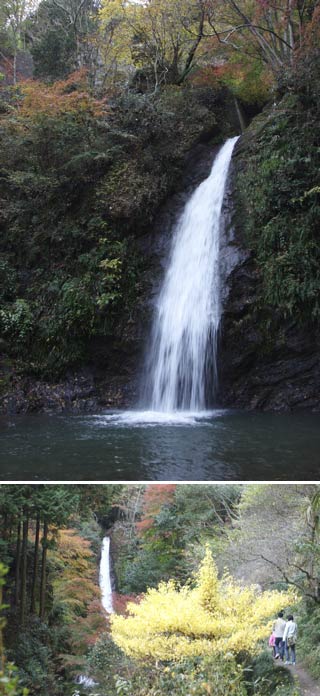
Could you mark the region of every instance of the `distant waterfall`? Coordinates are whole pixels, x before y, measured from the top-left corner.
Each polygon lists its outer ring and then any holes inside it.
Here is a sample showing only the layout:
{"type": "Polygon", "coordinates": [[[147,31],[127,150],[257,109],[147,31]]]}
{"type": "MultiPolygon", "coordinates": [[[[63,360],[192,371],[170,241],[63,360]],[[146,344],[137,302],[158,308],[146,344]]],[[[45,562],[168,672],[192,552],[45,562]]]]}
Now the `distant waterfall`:
{"type": "MultiPolygon", "coordinates": [[[[110,567],[110,537],[104,537],[102,544],[101,556],[99,572],[99,582],[101,593],[101,602],[103,607],[108,614],[113,613],[111,576],[110,567]]],[[[99,684],[93,679],[83,674],[76,676],[75,682],[85,690],[92,688],[99,684]]],[[[73,696],[80,696],[79,691],[75,691],[73,696]]]]}
{"type": "Polygon", "coordinates": [[[99,581],[101,593],[101,601],[103,607],[108,614],[113,613],[112,594],[111,576],[110,567],[110,537],[104,537],[102,546],[99,577],[99,581]]]}
{"type": "Polygon", "coordinates": [[[214,395],[217,384],[217,339],[221,313],[219,259],[221,213],[229,166],[235,144],[238,137],[227,140],[216,156],[209,177],[199,185],[187,203],[175,228],[169,263],[157,304],[149,356],[147,399],[151,410],[169,412],[177,409],[196,411],[203,411],[207,405],[207,391],[214,395]]]}

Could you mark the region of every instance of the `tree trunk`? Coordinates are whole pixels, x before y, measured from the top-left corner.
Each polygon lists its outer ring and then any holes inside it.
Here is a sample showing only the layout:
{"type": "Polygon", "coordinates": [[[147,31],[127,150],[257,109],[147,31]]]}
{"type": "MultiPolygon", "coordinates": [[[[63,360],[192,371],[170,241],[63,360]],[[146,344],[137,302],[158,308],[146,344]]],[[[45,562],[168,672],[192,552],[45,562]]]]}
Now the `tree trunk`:
{"type": "Polygon", "coordinates": [[[26,607],[27,585],[27,554],[28,532],[28,514],[26,510],[24,510],[23,526],[22,545],[22,559],[21,570],[21,592],[20,615],[20,622],[22,626],[24,625],[26,616],[26,607]]]}
{"type": "Polygon", "coordinates": [[[30,611],[33,615],[36,610],[35,603],[36,605],[35,599],[35,595],[39,563],[39,550],[40,528],[40,512],[37,513],[36,524],[35,541],[34,550],[34,554],[33,573],[31,594],[30,607],[30,611]]]}
{"type": "Polygon", "coordinates": [[[46,588],[46,571],[47,551],[48,529],[48,524],[46,520],[44,523],[43,531],[42,546],[43,544],[42,557],[41,577],[40,594],[40,602],[39,615],[40,619],[44,620],[45,610],[46,588]]]}
{"type": "Polygon", "coordinates": [[[21,552],[21,521],[19,521],[18,526],[17,532],[16,549],[15,559],[16,563],[15,572],[15,605],[17,608],[19,601],[19,592],[20,574],[21,552]]]}
{"type": "Polygon", "coordinates": [[[191,47],[186,59],[184,68],[182,73],[178,81],[178,84],[182,84],[185,79],[189,73],[197,50],[200,43],[203,37],[203,31],[204,27],[205,15],[204,11],[202,11],[199,25],[198,34],[196,38],[191,47]]]}

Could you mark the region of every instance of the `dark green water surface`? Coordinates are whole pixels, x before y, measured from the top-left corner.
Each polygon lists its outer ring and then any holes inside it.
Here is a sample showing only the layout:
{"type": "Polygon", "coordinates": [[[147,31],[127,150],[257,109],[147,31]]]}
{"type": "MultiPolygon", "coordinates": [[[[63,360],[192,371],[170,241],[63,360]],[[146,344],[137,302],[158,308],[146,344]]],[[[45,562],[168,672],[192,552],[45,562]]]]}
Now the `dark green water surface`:
{"type": "Polygon", "coordinates": [[[47,416],[43,415],[2,417],[0,421],[0,480],[34,480],[125,481],[152,480],[163,481],[300,480],[320,480],[320,414],[287,414],[283,415],[237,412],[217,410],[200,414],[157,414],[137,412],[122,412],[80,416],[47,416]]]}

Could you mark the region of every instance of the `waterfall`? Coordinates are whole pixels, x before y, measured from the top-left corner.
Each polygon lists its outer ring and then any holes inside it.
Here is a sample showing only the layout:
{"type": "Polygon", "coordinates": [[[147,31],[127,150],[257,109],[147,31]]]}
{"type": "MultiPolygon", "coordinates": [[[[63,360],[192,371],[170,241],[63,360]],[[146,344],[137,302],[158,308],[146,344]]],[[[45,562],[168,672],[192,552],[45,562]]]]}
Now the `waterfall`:
{"type": "Polygon", "coordinates": [[[171,412],[177,409],[202,412],[206,407],[209,393],[212,400],[217,389],[217,339],[221,313],[219,259],[221,213],[228,171],[234,146],[238,138],[234,137],[226,141],[215,158],[209,177],[199,185],[187,203],[175,228],[168,267],[158,299],[152,334],[151,349],[149,354],[147,375],[148,383],[146,390],[148,403],[153,411],[171,412]]]}
{"type": "MultiPolygon", "coordinates": [[[[102,544],[101,556],[99,572],[99,582],[101,593],[101,602],[103,607],[108,614],[113,613],[111,576],[110,567],[110,537],[104,537],[102,544]]],[[[83,674],[81,674],[76,677],[75,682],[84,689],[89,689],[99,684],[93,679],[83,674]]],[[[75,691],[73,696],[80,696],[79,691],[75,691]]]]}
{"type": "Polygon", "coordinates": [[[103,607],[108,614],[113,613],[112,594],[111,576],[110,569],[110,537],[104,537],[102,546],[99,577],[99,581],[101,593],[101,599],[103,607]]]}

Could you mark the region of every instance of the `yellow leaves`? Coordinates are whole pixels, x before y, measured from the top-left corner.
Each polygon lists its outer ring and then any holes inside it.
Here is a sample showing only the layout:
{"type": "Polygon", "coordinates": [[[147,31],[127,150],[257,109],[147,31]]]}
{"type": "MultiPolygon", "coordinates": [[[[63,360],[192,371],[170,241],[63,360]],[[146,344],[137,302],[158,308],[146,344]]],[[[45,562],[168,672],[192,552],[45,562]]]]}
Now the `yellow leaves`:
{"type": "Polygon", "coordinates": [[[125,2],[121,0],[103,0],[99,15],[102,36],[101,49],[105,51],[105,55],[110,66],[114,68],[117,61],[117,69],[131,69],[133,63],[135,67],[147,67],[156,74],[159,69],[165,72],[157,75],[158,79],[167,81],[167,72],[171,67],[179,70],[183,64],[199,32],[199,24],[205,8],[196,0],[166,0],[125,2]]]}
{"type": "Polygon", "coordinates": [[[195,587],[188,585],[179,588],[173,581],[159,584],[158,589],[149,589],[140,604],[129,604],[129,617],[113,615],[112,620],[112,632],[114,640],[126,653],[140,659],[149,658],[168,660],[222,653],[236,653],[242,650],[254,651],[259,641],[265,639],[270,631],[271,619],[277,612],[295,601],[294,592],[262,592],[255,586],[243,587],[226,574],[219,582],[216,568],[208,548],[198,573],[195,587]]]}
{"type": "Polygon", "coordinates": [[[63,529],[59,531],[57,547],[54,551],[50,551],[50,557],[54,563],[59,572],[52,580],[54,591],[54,601],[62,604],[69,611],[83,612],[85,607],[97,596],[99,596],[99,589],[95,583],[95,569],[93,553],[90,548],[90,542],[77,534],[76,529],[63,529]]]}
{"type": "Polygon", "coordinates": [[[209,547],[207,545],[205,557],[198,574],[199,582],[199,604],[209,611],[214,611],[217,605],[218,577],[216,566],[212,562],[212,558],[209,547]]]}

